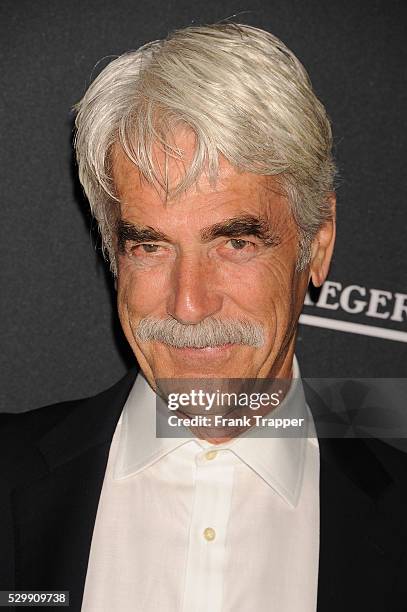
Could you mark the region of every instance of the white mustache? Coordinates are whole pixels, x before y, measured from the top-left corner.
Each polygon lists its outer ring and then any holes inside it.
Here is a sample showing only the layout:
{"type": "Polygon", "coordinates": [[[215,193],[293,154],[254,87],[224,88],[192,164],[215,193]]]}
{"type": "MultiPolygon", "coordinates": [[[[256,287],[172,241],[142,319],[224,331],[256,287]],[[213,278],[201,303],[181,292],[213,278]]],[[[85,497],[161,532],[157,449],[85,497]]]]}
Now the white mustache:
{"type": "Polygon", "coordinates": [[[140,341],[159,341],[175,348],[203,348],[220,346],[226,344],[242,344],[260,348],[264,343],[265,339],[262,325],[246,320],[235,320],[229,319],[219,320],[213,317],[209,317],[196,324],[182,324],[172,317],[160,318],[146,317],[140,320],[133,331],[140,341]]]}

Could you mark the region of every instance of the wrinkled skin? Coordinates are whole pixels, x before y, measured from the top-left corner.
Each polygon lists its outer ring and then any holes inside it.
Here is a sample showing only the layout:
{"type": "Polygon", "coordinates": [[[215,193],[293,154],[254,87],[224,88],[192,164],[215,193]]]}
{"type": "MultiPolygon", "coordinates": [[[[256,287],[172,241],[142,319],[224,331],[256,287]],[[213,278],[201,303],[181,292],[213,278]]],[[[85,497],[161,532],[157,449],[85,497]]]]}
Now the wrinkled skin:
{"type": "MultiPolygon", "coordinates": [[[[291,376],[297,324],[310,278],[316,287],[323,283],[327,275],[335,238],[335,223],[330,221],[323,225],[313,241],[311,266],[299,273],[295,269],[298,246],[298,234],[287,201],[276,178],[238,172],[221,155],[219,177],[214,188],[203,173],[196,185],[176,199],[165,201],[162,191],[142,178],[136,167],[116,144],[112,156],[113,176],[120,203],[120,214],[123,221],[145,227],[151,227],[165,234],[166,240],[143,245],[127,241],[123,252],[117,248],[117,293],[119,317],[126,337],[147,379],[154,388],[154,381],[159,378],[205,377],[232,378],[278,377],[287,378],[291,376]],[[176,349],[159,342],[139,342],[133,331],[138,321],[148,315],[163,317],[170,316],[185,324],[196,324],[207,317],[248,319],[264,325],[266,340],[260,348],[241,345],[200,349],[176,349]],[[200,230],[243,214],[265,217],[269,223],[272,246],[255,236],[241,235],[234,238],[219,236],[208,242],[202,240],[200,230]]],[[[194,141],[188,133],[180,132],[177,136],[177,145],[183,149],[187,160],[191,158],[194,141]]],[[[177,162],[170,160],[169,167],[170,183],[176,182],[182,170],[177,162]]],[[[164,161],[160,150],[155,150],[158,161],[164,161]]],[[[334,209],[336,197],[332,193],[329,200],[334,209]]]]}

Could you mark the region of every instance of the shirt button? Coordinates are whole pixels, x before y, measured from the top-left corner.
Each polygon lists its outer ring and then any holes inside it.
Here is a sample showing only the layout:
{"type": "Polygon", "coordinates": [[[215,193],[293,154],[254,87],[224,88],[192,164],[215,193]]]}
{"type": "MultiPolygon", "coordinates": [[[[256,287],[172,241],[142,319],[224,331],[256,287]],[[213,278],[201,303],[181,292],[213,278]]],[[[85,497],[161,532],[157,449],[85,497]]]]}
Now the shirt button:
{"type": "Polygon", "coordinates": [[[204,531],[203,533],[204,537],[207,541],[212,541],[215,539],[216,535],[216,533],[214,529],[210,527],[207,527],[204,531]]]}
{"type": "Polygon", "coordinates": [[[213,450],[206,452],[205,457],[208,460],[213,460],[217,455],[218,454],[217,451],[213,450]]]}

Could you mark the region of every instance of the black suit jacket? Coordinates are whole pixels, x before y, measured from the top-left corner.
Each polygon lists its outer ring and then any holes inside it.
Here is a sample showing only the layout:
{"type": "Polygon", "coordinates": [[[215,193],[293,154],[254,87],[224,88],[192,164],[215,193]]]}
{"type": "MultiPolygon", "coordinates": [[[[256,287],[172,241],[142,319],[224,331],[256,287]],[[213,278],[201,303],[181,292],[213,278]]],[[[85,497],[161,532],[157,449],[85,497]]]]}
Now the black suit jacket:
{"type": "MultiPolygon", "coordinates": [[[[0,414],[0,547],[0,590],[70,590],[70,611],[80,612],[93,529],[111,441],[120,414],[137,372],[135,368],[115,385],[103,393],[87,399],[63,403],[16,415],[0,414]]],[[[378,440],[320,438],[320,551],[318,597],[318,612],[407,612],[407,532],[406,527],[407,505],[407,454],[378,440]]],[[[321,406],[320,397],[309,387],[307,397],[310,406],[321,406]]]]}

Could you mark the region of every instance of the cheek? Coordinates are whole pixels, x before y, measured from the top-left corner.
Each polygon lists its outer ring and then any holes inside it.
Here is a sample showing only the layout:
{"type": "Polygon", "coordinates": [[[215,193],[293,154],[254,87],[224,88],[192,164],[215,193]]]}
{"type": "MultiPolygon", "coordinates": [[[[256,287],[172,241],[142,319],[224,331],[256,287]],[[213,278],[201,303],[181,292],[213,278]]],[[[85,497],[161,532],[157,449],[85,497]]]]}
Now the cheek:
{"type": "Polygon", "coordinates": [[[132,265],[124,257],[118,261],[118,303],[119,311],[123,312],[126,310],[135,315],[144,316],[157,310],[163,301],[167,282],[167,273],[159,268],[154,268],[141,270],[132,265]]]}
{"type": "Polygon", "coordinates": [[[274,257],[256,261],[245,266],[235,267],[229,267],[223,271],[221,282],[225,293],[232,299],[234,303],[262,319],[268,316],[275,316],[276,311],[282,314],[290,308],[291,300],[294,265],[288,265],[285,258],[274,257]]]}

